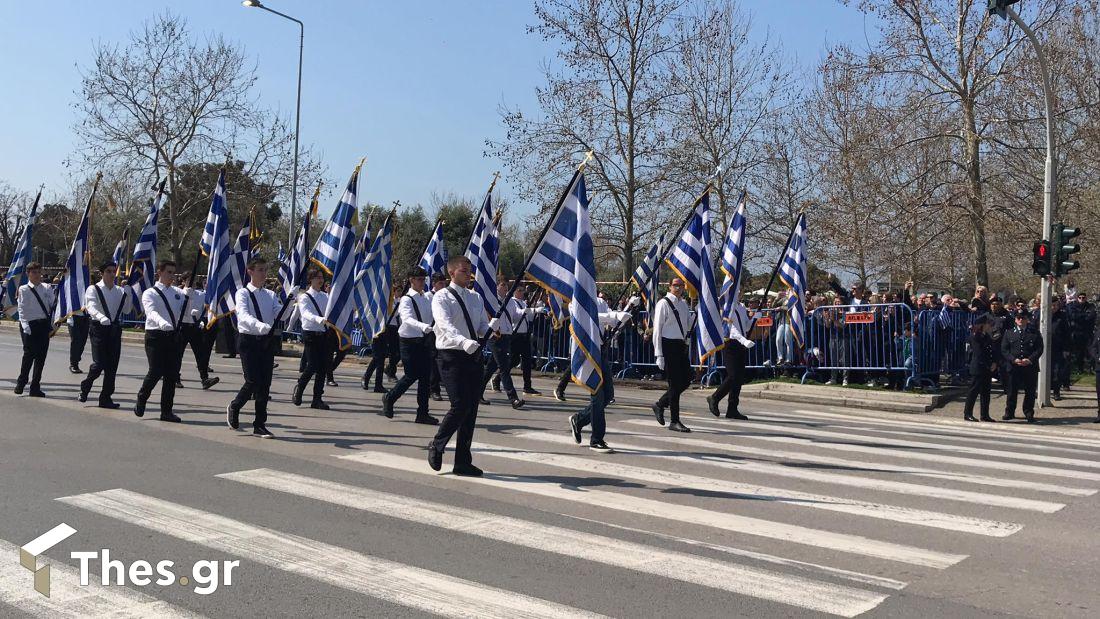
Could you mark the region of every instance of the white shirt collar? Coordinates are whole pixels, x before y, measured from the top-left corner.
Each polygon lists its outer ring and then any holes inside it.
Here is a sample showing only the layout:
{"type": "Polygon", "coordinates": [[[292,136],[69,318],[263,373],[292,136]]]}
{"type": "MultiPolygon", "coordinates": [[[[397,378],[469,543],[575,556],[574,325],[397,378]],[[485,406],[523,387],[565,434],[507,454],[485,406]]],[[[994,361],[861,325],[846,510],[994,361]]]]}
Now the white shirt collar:
{"type": "Polygon", "coordinates": [[[170,286],[163,285],[159,280],[154,283],[154,286],[162,290],[166,290],[170,288],[170,286]]]}
{"type": "Polygon", "coordinates": [[[250,290],[255,292],[256,291],[263,290],[263,288],[260,288],[255,286],[250,282],[247,283],[246,288],[250,290]]]}

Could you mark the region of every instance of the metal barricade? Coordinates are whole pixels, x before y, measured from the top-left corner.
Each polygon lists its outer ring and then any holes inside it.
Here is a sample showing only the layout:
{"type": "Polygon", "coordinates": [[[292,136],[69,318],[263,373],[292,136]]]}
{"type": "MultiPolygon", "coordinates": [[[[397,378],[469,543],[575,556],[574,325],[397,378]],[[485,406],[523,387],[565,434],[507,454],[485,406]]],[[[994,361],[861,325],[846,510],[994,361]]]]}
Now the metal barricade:
{"type": "Polygon", "coordinates": [[[945,375],[951,384],[961,384],[968,377],[969,369],[966,348],[966,344],[975,315],[971,312],[964,310],[948,310],[936,309],[920,311],[917,316],[915,336],[916,340],[915,375],[914,379],[917,384],[935,388],[939,386],[941,375],[945,375]]]}
{"type": "Polygon", "coordinates": [[[914,319],[912,309],[904,303],[885,304],[839,305],[816,307],[810,314],[807,321],[806,371],[803,381],[813,378],[822,382],[849,381],[853,372],[860,374],[859,378],[871,382],[880,381],[899,386],[911,386],[914,377],[913,338],[914,319]]]}

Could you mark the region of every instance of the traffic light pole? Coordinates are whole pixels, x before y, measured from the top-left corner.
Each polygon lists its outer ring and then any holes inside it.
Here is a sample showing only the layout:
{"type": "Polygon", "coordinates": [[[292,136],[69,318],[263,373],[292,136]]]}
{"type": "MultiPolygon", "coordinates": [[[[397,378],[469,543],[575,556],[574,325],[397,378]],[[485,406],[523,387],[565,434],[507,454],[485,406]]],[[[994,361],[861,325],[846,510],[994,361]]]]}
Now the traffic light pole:
{"type": "MultiPolygon", "coordinates": [[[[1053,221],[1053,213],[1057,204],[1054,124],[1054,101],[1048,64],[1041,45],[1035,34],[1010,6],[1006,5],[1002,7],[1007,15],[1021,30],[1027,36],[1037,55],[1042,78],[1045,102],[1046,130],[1046,155],[1044,181],[1044,204],[1042,230],[1043,240],[1050,241],[1053,221]]],[[[1049,278],[1042,278],[1041,283],[1041,314],[1040,331],[1044,346],[1044,352],[1040,360],[1038,395],[1039,407],[1050,407],[1051,367],[1050,343],[1052,284],[1049,278]]]]}

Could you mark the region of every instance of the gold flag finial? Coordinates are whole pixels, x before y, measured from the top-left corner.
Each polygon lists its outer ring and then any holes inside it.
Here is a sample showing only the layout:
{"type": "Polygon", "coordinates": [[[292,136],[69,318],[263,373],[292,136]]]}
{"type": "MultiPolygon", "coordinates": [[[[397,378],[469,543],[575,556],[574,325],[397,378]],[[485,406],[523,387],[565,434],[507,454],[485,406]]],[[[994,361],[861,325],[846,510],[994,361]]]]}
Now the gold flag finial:
{"type": "Polygon", "coordinates": [[[595,158],[594,150],[589,150],[585,153],[585,157],[578,167],[578,170],[583,170],[589,161],[595,158]]]}

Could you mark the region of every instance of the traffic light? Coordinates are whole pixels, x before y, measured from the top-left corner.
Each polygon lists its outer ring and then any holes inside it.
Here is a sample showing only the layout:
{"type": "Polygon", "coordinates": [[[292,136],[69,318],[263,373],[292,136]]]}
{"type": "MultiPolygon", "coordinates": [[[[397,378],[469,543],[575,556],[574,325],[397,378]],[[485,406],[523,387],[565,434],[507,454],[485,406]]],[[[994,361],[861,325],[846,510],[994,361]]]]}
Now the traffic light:
{"type": "Polygon", "coordinates": [[[988,0],[988,12],[991,14],[995,14],[1003,18],[1007,18],[1007,7],[1012,4],[1014,4],[1020,0],[988,0]]]}
{"type": "Polygon", "coordinates": [[[1039,240],[1033,244],[1033,273],[1040,277],[1045,277],[1051,273],[1051,242],[1039,240]]]}
{"type": "Polygon", "coordinates": [[[1081,234],[1081,228],[1069,227],[1062,223],[1054,224],[1052,232],[1053,268],[1055,275],[1061,276],[1079,268],[1081,264],[1073,258],[1073,254],[1080,252],[1080,245],[1072,242],[1073,239],[1081,234]]]}

